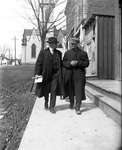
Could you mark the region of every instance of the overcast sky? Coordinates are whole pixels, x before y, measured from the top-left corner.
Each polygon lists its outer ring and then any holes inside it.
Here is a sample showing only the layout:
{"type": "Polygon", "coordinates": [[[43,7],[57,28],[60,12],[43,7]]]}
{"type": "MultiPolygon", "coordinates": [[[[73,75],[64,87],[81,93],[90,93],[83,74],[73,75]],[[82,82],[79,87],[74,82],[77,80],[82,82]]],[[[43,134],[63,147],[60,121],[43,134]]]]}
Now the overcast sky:
{"type": "Polygon", "coordinates": [[[3,46],[10,48],[11,48],[11,52],[12,52],[14,56],[14,40],[13,40],[16,35],[17,41],[17,56],[21,55],[21,42],[22,36],[24,29],[26,29],[33,28],[32,24],[31,24],[21,16],[24,16],[25,14],[25,6],[23,2],[23,0],[2,0],[0,6],[0,47],[3,48],[3,46]]]}

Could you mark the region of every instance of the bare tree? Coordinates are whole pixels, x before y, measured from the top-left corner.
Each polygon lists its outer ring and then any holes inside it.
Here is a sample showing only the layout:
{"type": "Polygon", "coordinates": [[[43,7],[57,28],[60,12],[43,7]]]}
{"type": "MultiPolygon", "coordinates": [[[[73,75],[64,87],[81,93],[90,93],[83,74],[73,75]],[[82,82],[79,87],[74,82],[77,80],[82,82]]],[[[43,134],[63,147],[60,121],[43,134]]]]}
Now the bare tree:
{"type": "MultiPolygon", "coordinates": [[[[54,16],[55,8],[59,6],[60,5],[66,1],[64,0],[65,1],[60,0],[56,0],[54,1],[48,0],[48,2],[45,2],[45,0],[26,0],[27,7],[28,5],[29,7],[29,11],[32,10],[32,15],[27,17],[26,15],[27,18],[38,30],[41,42],[41,47],[43,51],[45,45],[45,41],[47,33],[52,32],[53,28],[54,30],[54,24],[55,26],[56,22],[60,22],[60,20],[62,24],[62,19],[65,17],[61,15],[64,13],[64,10],[62,10],[56,14],[55,12],[55,18],[54,16]]],[[[58,24],[59,26],[59,23],[58,24]]]]}
{"type": "Polygon", "coordinates": [[[6,55],[9,50],[9,48],[5,45],[2,46],[4,47],[0,47],[0,63],[2,66],[2,61],[4,58],[8,60],[10,59],[6,56],[6,55]]]}
{"type": "Polygon", "coordinates": [[[3,47],[0,47],[0,57],[5,57],[9,49],[6,45],[3,45],[3,47]]]}

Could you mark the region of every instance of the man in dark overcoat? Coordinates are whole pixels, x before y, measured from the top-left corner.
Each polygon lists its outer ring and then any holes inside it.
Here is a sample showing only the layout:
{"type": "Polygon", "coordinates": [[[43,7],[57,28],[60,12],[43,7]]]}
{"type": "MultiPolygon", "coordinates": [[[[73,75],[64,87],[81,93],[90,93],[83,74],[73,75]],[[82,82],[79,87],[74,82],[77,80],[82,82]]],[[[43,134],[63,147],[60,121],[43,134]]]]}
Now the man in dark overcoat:
{"type": "Polygon", "coordinates": [[[69,96],[70,102],[70,108],[73,109],[74,105],[74,95],[76,99],[75,108],[77,114],[81,114],[80,108],[82,100],[84,100],[86,99],[85,92],[85,88],[86,78],[85,73],[86,75],[85,68],[89,66],[89,61],[87,53],[80,48],[79,47],[79,39],[75,38],[72,38],[71,40],[71,44],[72,48],[69,50],[65,52],[63,59],[63,70],[64,86],[65,96],[69,96]]]}
{"type": "Polygon", "coordinates": [[[62,54],[59,50],[55,49],[57,48],[57,44],[58,42],[56,38],[54,37],[50,37],[47,42],[49,46],[49,47],[43,50],[41,50],[37,59],[35,67],[35,76],[38,75],[42,75],[43,81],[42,79],[42,83],[37,83],[36,90],[36,92],[35,92],[38,97],[43,97],[44,95],[45,101],[45,109],[48,109],[49,94],[50,92],[50,112],[55,113],[56,95],[61,95],[62,85],[61,86],[62,80],[61,66],[62,64],[62,54]]]}

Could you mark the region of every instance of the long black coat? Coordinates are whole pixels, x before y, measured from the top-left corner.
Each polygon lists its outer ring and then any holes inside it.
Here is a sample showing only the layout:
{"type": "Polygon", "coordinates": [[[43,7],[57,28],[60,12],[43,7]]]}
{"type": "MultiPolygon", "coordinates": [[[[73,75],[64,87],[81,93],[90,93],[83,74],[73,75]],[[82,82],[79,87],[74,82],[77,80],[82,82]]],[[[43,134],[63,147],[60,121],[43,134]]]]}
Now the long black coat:
{"type": "Polygon", "coordinates": [[[46,49],[42,51],[40,51],[40,52],[35,65],[35,75],[42,75],[43,77],[43,82],[41,83],[37,83],[36,88],[35,94],[39,97],[45,96],[45,95],[49,94],[50,90],[50,84],[54,77],[58,78],[58,84],[57,91],[57,95],[61,95],[62,91],[62,72],[61,68],[62,62],[62,54],[59,50],[55,49],[54,52],[53,57],[54,55],[54,59],[52,61],[52,54],[50,52],[49,48],[46,49]],[[58,71],[58,72],[56,75],[55,72],[57,69],[58,71]]]}
{"type": "Polygon", "coordinates": [[[79,96],[81,100],[85,100],[86,99],[85,94],[85,86],[86,80],[85,73],[86,75],[85,68],[89,66],[89,61],[88,56],[86,52],[78,48],[74,48],[76,49],[67,50],[69,51],[65,52],[63,59],[63,76],[64,86],[65,96],[69,96],[71,93],[69,92],[74,92],[72,93],[75,97],[75,91],[79,91],[79,93],[78,98],[79,96]],[[71,66],[70,62],[73,60],[77,60],[78,62],[76,66],[75,67],[71,66]],[[72,89],[74,85],[74,81],[76,81],[77,85],[76,89],[72,91],[72,89]]]}

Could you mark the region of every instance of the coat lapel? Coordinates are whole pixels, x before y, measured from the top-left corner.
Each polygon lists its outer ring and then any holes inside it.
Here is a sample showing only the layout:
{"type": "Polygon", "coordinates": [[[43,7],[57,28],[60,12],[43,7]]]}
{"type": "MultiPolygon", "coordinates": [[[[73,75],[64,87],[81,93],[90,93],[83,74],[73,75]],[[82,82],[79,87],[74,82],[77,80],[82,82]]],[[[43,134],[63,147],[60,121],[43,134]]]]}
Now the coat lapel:
{"type": "Polygon", "coordinates": [[[50,80],[52,76],[51,77],[52,71],[52,57],[49,49],[50,48],[46,49],[44,53],[45,53],[44,56],[43,70],[43,74],[42,72],[43,77],[43,81],[46,82],[50,80]]]}

